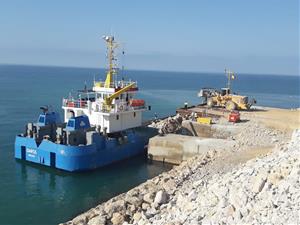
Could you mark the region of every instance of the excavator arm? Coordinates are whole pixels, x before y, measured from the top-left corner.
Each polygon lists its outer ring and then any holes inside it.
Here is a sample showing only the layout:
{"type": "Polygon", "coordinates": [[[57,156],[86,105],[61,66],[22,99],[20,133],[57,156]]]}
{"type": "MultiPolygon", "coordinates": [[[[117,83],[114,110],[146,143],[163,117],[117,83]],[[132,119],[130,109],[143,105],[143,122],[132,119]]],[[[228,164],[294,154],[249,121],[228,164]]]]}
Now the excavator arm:
{"type": "Polygon", "coordinates": [[[135,86],[137,84],[134,82],[130,84],[119,90],[105,99],[105,103],[107,106],[111,106],[113,99],[117,98],[119,96],[123,93],[127,91],[131,88],[135,86]]]}

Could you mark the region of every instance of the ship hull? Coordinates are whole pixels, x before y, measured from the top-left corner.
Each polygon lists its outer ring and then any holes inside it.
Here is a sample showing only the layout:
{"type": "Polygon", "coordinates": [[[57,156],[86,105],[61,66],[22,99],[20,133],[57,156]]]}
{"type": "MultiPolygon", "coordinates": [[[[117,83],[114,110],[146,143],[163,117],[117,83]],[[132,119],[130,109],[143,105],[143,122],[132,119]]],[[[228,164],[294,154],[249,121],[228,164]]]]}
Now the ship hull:
{"type": "Polygon", "coordinates": [[[153,131],[147,134],[135,132],[130,135],[126,143],[120,143],[116,140],[109,140],[103,137],[102,143],[94,143],[90,145],[74,146],[58,144],[44,139],[39,145],[37,145],[35,139],[21,136],[17,136],[15,142],[15,158],[63,170],[72,172],[77,171],[84,171],[91,170],[130,158],[137,155],[145,153],[149,138],[154,135],[153,131]]]}

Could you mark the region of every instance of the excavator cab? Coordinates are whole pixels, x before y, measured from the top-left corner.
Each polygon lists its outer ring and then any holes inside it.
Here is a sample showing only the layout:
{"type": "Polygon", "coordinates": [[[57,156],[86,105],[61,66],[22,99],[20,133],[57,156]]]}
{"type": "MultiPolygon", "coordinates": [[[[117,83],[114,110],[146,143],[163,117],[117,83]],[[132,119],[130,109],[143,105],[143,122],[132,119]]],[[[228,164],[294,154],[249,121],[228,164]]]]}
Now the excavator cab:
{"type": "Polygon", "coordinates": [[[231,92],[229,88],[222,88],[221,91],[221,96],[229,95],[231,92]]]}

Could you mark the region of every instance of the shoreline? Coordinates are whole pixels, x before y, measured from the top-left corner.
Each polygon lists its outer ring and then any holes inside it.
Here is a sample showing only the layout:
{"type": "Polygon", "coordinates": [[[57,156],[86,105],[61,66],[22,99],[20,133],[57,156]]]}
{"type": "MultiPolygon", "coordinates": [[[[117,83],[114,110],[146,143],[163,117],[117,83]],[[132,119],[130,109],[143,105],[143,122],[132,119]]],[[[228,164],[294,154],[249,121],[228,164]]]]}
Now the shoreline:
{"type": "MultiPolygon", "coordinates": [[[[223,186],[227,187],[232,185],[226,182],[227,177],[235,176],[238,171],[243,171],[249,169],[249,165],[256,166],[261,161],[275,156],[280,159],[280,152],[296,151],[293,149],[289,149],[289,145],[298,138],[298,134],[296,130],[300,128],[300,124],[299,117],[300,113],[299,109],[292,110],[264,107],[262,111],[256,112],[241,112],[241,117],[249,122],[235,124],[239,132],[228,137],[234,144],[226,146],[217,146],[202,154],[194,156],[188,159],[172,169],[144,182],[136,187],[109,200],[95,207],[67,222],[61,224],[166,224],[167,221],[174,225],[177,224],[188,224],[198,222],[209,222],[211,221],[218,222],[225,212],[227,218],[226,222],[232,223],[257,221],[262,223],[264,217],[252,213],[250,219],[249,212],[240,212],[242,209],[232,203],[234,200],[230,199],[230,194],[223,196],[213,195],[208,189],[208,194],[213,196],[209,199],[205,200],[214,206],[210,207],[216,211],[213,215],[208,215],[200,210],[209,206],[203,205],[203,194],[208,186],[212,186],[217,182],[222,190],[223,186]],[[195,214],[202,212],[200,218],[195,214]],[[243,222],[243,218],[249,218],[243,222]],[[291,142],[290,137],[294,138],[291,142]],[[216,214],[221,217],[213,216],[216,214]]],[[[258,181],[253,181],[253,187],[257,182],[258,190],[260,187],[259,183],[262,179],[266,184],[268,175],[264,174],[265,178],[260,178],[261,175],[254,173],[247,177],[258,181]]],[[[244,188],[238,185],[234,188],[239,190],[244,188]]],[[[269,186],[273,187],[271,182],[269,186]]],[[[249,205],[249,211],[252,209],[249,205]]]]}

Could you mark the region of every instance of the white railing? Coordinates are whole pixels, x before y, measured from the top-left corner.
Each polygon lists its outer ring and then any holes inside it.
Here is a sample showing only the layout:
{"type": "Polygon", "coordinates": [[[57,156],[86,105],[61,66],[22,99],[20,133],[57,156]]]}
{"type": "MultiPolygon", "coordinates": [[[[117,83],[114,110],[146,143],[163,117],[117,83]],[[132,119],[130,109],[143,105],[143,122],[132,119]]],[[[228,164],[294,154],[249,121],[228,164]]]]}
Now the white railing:
{"type": "MultiPolygon", "coordinates": [[[[126,102],[121,102],[112,106],[108,106],[106,105],[102,102],[97,102],[96,100],[95,104],[96,102],[95,109],[93,106],[93,110],[97,112],[103,112],[118,113],[126,111],[130,111],[146,109],[146,105],[133,106],[129,105],[128,106],[126,102]]],[[[63,101],[62,105],[65,107],[78,108],[87,109],[88,107],[88,101],[71,99],[63,99],[63,101]]]]}
{"type": "MultiPolygon", "coordinates": [[[[114,81],[114,83],[109,87],[112,88],[122,88],[127,86],[133,83],[135,83],[136,88],[138,85],[137,81],[130,81],[132,80],[127,81],[123,80],[118,80],[120,81],[114,81]]],[[[99,87],[101,88],[103,87],[104,89],[105,85],[105,82],[101,81],[97,81],[97,83],[95,80],[94,85],[95,87],[99,87]]]]}
{"type": "Polygon", "coordinates": [[[87,108],[88,106],[87,101],[82,100],[68,99],[63,99],[63,106],[65,107],[80,108],[87,108]]]}

